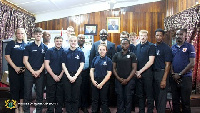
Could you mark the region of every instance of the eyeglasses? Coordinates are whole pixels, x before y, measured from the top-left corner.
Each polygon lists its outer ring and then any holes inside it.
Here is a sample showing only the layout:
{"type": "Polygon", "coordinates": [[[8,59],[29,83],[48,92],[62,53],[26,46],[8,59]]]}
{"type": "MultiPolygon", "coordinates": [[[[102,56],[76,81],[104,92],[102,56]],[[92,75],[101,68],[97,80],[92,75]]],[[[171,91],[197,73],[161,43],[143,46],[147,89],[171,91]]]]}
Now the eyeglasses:
{"type": "Polygon", "coordinates": [[[128,45],[130,43],[121,43],[121,45],[128,45]]]}
{"type": "Polygon", "coordinates": [[[105,34],[101,35],[99,36],[108,36],[105,34]]]}

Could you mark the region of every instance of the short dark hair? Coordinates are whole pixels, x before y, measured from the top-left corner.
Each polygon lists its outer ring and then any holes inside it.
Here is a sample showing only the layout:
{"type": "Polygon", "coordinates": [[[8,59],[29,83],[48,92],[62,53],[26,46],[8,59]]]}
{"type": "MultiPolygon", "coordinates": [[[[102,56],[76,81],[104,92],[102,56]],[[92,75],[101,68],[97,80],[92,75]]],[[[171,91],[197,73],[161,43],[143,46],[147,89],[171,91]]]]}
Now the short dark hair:
{"type": "Polygon", "coordinates": [[[123,38],[121,41],[122,44],[122,41],[128,41],[129,45],[130,44],[130,40],[127,38],[123,38]]]}
{"type": "Polygon", "coordinates": [[[34,33],[42,33],[42,28],[38,27],[37,26],[34,30],[34,33]]]}
{"type": "Polygon", "coordinates": [[[51,34],[47,31],[44,31],[43,33],[43,37],[47,35],[48,33],[51,34]]]}
{"type": "Polygon", "coordinates": [[[127,35],[129,38],[129,33],[126,31],[122,31],[120,35],[120,36],[123,35],[127,35]]]}
{"type": "Polygon", "coordinates": [[[159,28],[155,31],[155,35],[157,31],[158,32],[162,32],[163,36],[165,33],[165,31],[163,29],[159,28]]]}
{"type": "Polygon", "coordinates": [[[131,32],[129,35],[129,37],[132,36],[136,36],[137,34],[135,32],[131,32]]]}
{"type": "Polygon", "coordinates": [[[63,40],[62,36],[58,35],[59,36],[55,36],[54,40],[58,39],[62,39],[63,40]]]}

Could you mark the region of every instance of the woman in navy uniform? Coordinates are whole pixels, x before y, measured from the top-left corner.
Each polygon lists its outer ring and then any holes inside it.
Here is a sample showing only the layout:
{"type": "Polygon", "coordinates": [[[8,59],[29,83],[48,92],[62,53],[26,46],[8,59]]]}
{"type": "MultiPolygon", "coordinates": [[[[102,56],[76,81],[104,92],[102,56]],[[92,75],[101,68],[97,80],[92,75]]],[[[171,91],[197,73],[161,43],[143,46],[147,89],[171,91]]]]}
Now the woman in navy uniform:
{"type": "MultiPolygon", "coordinates": [[[[24,93],[24,72],[25,70],[23,62],[23,55],[26,44],[27,38],[24,28],[18,28],[15,33],[15,36],[12,38],[15,40],[10,41],[7,45],[5,51],[5,59],[6,59],[8,63],[9,79],[10,87],[11,99],[15,100],[18,102],[23,103],[24,93]]],[[[20,107],[20,112],[24,112],[21,106],[20,107]]],[[[18,105],[15,111],[18,113],[19,112],[18,109],[18,105]]]]}
{"type": "Polygon", "coordinates": [[[100,44],[98,47],[98,51],[100,56],[96,56],[92,61],[90,73],[90,75],[92,83],[92,113],[97,113],[98,105],[98,101],[100,97],[101,103],[102,113],[107,113],[109,112],[108,103],[107,105],[108,101],[107,95],[109,87],[109,80],[112,73],[112,60],[106,56],[107,48],[105,44],[100,44]]]}
{"type": "Polygon", "coordinates": [[[55,107],[55,111],[57,113],[62,113],[62,103],[63,91],[61,79],[63,75],[64,71],[62,71],[62,56],[63,50],[62,46],[63,38],[60,36],[56,36],[54,39],[55,47],[48,49],[45,56],[45,63],[44,61],[45,67],[48,73],[47,74],[47,103],[53,103],[53,105],[48,105],[47,113],[54,113],[54,107],[55,107]],[[56,108],[55,105],[55,103],[59,103],[56,106],[56,108]]]}
{"type": "Polygon", "coordinates": [[[63,80],[63,85],[65,93],[65,104],[67,113],[78,113],[79,96],[80,92],[80,87],[82,79],[81,76],[79,76],[82,70],[83,70],[85,59],[83,51],[77,48],[77,37],[73,36],[72,36],[69,38],[70,48],[63,52],[62,65],[63,71],[64,69],[64,74],[62,78],[63,80]]]}

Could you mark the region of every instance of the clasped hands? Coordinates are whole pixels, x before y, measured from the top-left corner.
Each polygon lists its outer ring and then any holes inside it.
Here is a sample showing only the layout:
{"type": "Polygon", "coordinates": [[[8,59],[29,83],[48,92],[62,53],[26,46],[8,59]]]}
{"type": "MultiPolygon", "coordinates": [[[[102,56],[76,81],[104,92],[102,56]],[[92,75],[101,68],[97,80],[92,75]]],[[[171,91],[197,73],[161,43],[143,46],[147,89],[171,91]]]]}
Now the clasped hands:
{"type": "Polygon", "coordinates": [[[143,73],[140,71],[136,71],[136,73],[135,74],[138,79],[142,77],[141,74],[143,73]]]}
{"type": "Polygon", "coordinates": [[[70,76],[70,74],[68,78],[70,82],[73,83],[75,82],[78,76],[76,73],[75,76],[70,76]]]}
{"type": "Polygon", "coordinates": [[[16,73],[19,74],[25,72],[25,68],[23,67],[16,67],[14,68],[16,73]]]}
{"type": "Polygon", "coordinates": [[[95,80],[91,83],[93,83],[93,85],[99,89],[102,89],[103,86],[100,82],[100,84],[96,81],[95,80]]]}
{"type": "Polygon", "coordinates": [[[40,77],[40,73],[43,71],[38,70],[36,71],[32,71],[31,74],[32,72],[32,76],[36,77],[34,78],[40,77]]]}
{"type": "Polygon", "coordinates": [[[120,78],[118,79],[122,85],[125,85],[130,81],[127,79],[120,78]]]}
{"type": "Polygon", "coordinates": [[[178,83],[176,84],[180,84],[182,80],[181,81],[181,76],[178,75],[178,73],[173,73],[172,75],[173,79],[178,83]]]}

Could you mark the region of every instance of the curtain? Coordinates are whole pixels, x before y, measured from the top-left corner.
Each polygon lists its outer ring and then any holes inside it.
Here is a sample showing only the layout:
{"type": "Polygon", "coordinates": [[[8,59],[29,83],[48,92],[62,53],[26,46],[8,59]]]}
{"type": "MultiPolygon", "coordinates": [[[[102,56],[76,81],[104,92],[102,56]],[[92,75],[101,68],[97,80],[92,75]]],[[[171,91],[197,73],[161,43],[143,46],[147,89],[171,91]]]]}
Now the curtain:
{"type": "Polygon", "coordinates": [[[182,28],[183,29],[187,29],[187,42],[188,42],[194,45],[196,53],[195,64],[195,66],[193,70],[193,76],[192,74],[193,80],[193,89],[195,89],[196,93],[198,93],[200,94],[200,59],[200,28],[199,30],[200,24],[200,5],[197,5],[193,7],[185,10],[184,11],[171,16],[165,18],[164,23],[165,30],[169,32],[178,29],[182,28]]]}
{"type": "Polygon", "coordinates": [[[0,51],[1,55],[0,60],[0,72],[3,72],[1,71],[2,67],[2,40],[10,38],[13,36],[16,29],[16,28],[20,27],[25,28],[28,38],[30,38],[32,34],[31,34],[35,26],[35,17],[24,13],[7,5],[6,5],[1,2],[0,3],[0,51]]]}
{"type": "Polygon", "coordinates": [[[194,66],[193,75],[193,84],[195,85],[193,85],[196,89],[196,93],[200,94],[200,27],[198,27],[196,31],[196,32],[193,43],[196,51],[195,68],[194,66]]]}

